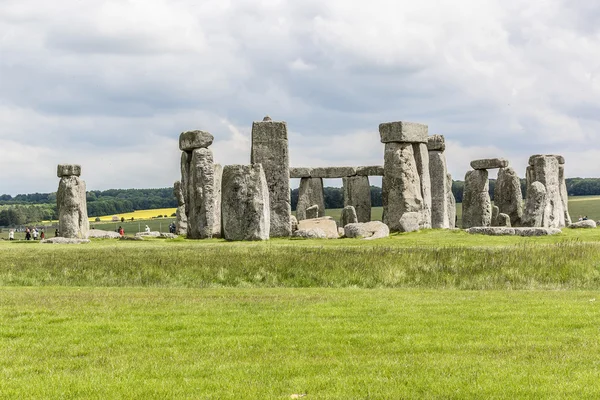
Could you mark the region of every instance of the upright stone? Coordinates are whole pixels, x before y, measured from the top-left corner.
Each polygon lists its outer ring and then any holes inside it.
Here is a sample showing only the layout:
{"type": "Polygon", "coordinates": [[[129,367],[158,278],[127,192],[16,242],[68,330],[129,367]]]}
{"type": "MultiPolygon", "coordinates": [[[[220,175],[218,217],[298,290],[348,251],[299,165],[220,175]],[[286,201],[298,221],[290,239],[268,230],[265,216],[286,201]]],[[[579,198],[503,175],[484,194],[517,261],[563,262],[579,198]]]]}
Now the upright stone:
{"type": "Polygon", "coordinates": [[[188,185],[188,218],[188,238],[197,239],[211,238],[215,230],[215,182],[213,156],[211,149],[203,148],[193,149],[189,169],[190,173],[188,185]]]}
{"type": "Polygon", "coordinates": [[[492,211],[491,202],[489,194],[489,183],[487,170],[473,170],[466,172],[462,205],[463,209],[462,228],[465,229],[472,227],[487,227],[491,225],[492,211]]]}
{"type": "Polygon", "coordinates": [[[221,224],[221,191],[222,179],[223,167],[219,164],[214,164],[214,187],[213,192],[214,202],[213,215],[214,213],[213,222],[213,237],[222,237],[221,224]]]}
{"type": "Polygon", "coordinates": [[[358,223],[358,220],[356,211],[354,207],[350,205],[344,207],[341,214],[340,227],[344,227],[348,224],[354,223],[358,223]]]}
{"type": "Polygon", "coordinates": [[[297,220],[300,221],[307,219],[306,214],[306,209],[314,205],[319,206],[319,217],[323,217],[325,209],[323,187],[323,182],[322,178],[301,178],[299,188],[299,196],[296,211],[297,220]]]}
{"type": "Polygon", "coordinates": [[[314,205],[312,206],[307,208],[306,211],[306,219],[314,219],[318,218],[319,212],[319,207],[318,205],[314,205]]]}
{"type": "Polygon", "coordinates": [[[177,200],[178,206],[176,212],[176,233],[179,235],[187,235],[187,216],[185,212],[185,200],[183,192],[183,184],[179,181],[174,182],[174,194],[177,200]]]}
{"type": "Polygon", "coordinates": [[[523,200],[520,180],[517,174],[512,167],[506,167],[499,170],[494,193],[494,204],[497,205],[499,209],[499,213],[507,214],[510,218],[511,224],[513,226],[520,226],[521,221],[523,214],[523,200]]]}
{"type": "Polygon", "coordinates": [[[252,138],[251,163],[258,163],[262,164],[269,188],[270,204],[270,233],[272,237],[291,237],[290,219],[291,211],[291,205],[289,179],[289,157],[287,127],[286,123],[273,121],[268,116],[261,122],[254,122],[252,128],[252,138]]]}
{"type": "Polygon", "coordinates": [[[530,165],[528,168],[528,184],[537,181],[541,183],[544,187],[546,192],[545,197],[545,204],[541,227],[560,228],[565,226],[565,211],[563,207],[563,200],[561,196],[561,187],[559,179],[559,161],[558,156],[550,155],[548,156],[538,156],[530,158],[530,165]]]}
{"type": "Polygon", "coordinates": [[[357,222],[369,222],[371,219],[371,199],[370,186],[368,176],[354,176],[343,178],[344,206],[353,206],[358,220],[357,222]]]}
{"type": "Polygon", "coordinates": [[[568,195],[564,170],[564,157],[563,160],[563,164],[559,164],[559,175],[560,195],[564,214],[565,226],[569,226],[572,222],[568,208],[568,195]]]}
{"type": "MultiPolygon", "coordinates": [[[[186,223],[187,224],[187,218],[189,214],[189,199],[188,194],[189,182],[190,170],[191,152],[183,151],[182,150],[180,166],[181,174],[181,189],[183,196],[184,201],[183,202],[185,207],[186,223]]],[[[186,233],[187,231],[187,225],[186,226],[186,233]]]]}
{"type": "Polygon", "coordinates": [[[60,164],[57,169],[57,174],[60,179],[57,195],[57,207],[59,222],[59,233],[61,237],[76,239],[87,239],[89,232],[89,223],[87,211],[86,188],[85,182],[79,177],[81,173],[80,165],[60,164]]]}
{"type": "MultiPolygon", "coordinates": [[[[270,233],[269,191],[265,175],[260,163],[250,165],[228,165],[223,168],[222,181],[222,230],[225,240],[268,240],[270,233]]],[[[289,218],[287,224],[291,225],[289,218]]]]}
{"type": "Polygon", "coordinates": [[[456,228],[456,201],[454,195],[452,191],[452,176],[448,172],[446,182],[447,202],[448,212],[449,228],[456,228]]]}
{"type": "Polygon", "coordinates": [[[494,205],[492,205],[492,213],[491,226],[499,226],[498,223],[498,217],[500,213],[499,210],[498,206],[494,205]]]}
{"type": "Polygon", "coordinates": [[[546,206],[546,190],[543,184],[537,181],[535,181],[528,185],[525,210],[522,221],[522,225],[528,227],[542,227],[543,223],[544,213],[546,206]]]}
{"type": "Polygon", "coordinates": [[[421,186],[421,193],[423,200],[422,220],[420,226],[427,229],[432,227],[432,216],[431,218],[432,207],[431,182],[430,177],[429,160],[428,149],[426,143],[413,144],[413,149],[421,186]]]}
{"type": "Polygon", "coordinates": [[[446,148],[445,147],[444,137],[440,135],[434,135],[429,138],[428,146],[429,168],[431,187],[431,197],[432,201],[431,210],[431,220],[432,228],[437,228],[446,229],[451,227],[449,212],[449,201],[447,179],[447,168],[446,159],[442,149],[446,148]]]}

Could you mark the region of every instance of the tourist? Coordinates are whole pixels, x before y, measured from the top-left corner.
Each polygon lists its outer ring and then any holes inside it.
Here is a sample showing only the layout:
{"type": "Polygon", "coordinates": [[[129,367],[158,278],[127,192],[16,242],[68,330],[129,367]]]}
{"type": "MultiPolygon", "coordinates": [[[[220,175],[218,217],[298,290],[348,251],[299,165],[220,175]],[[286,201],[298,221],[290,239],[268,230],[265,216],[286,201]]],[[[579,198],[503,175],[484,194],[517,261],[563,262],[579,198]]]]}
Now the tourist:
{"type": "Polygon", "coordinates": [[[119,232],[120,236],[124,236],[124,230],[121,225],[120,227],[119,225],[118,234],[119,232]]]}
{"type": "Polygon", "coordinates": [[[589,217],[585,216],[583,218],[584,222],[586,220],[588,220],[588,218],[589,217]]]}
{"type": "Polygon", "coordinates": [[[30,229],[28,228],[26,228],[25,235],[25,239],[27,240],[31,240],[31,236],[30,229]]]}
{"type": "Polygon", "coordinates": [[[9,232],[9,240],[14,240],[14,231],[12,228],[9,232]]]}
{"type": "Polygon", "coordinates": [[[40,239],[43,240],[45,239],[45,234],[43,230],[42,230],[40,235],[40,239]]]}
{"type": "Polygon", "coordinates": [[[59,236],[59,232],[58,227],[55,231],[55,237],[58,237],[59,236]]]}
{"type": "Polygon", "coordinates": [[[146,233],[150,233],[150,229],[148,225],[145,226],[145,231],[146,233]]]}
{"type": "Polygon", "coordinates": [[[38,233],[37,228],[33,228],[32,232],[33,240],[37,240],[38,236],[38,233]]]}

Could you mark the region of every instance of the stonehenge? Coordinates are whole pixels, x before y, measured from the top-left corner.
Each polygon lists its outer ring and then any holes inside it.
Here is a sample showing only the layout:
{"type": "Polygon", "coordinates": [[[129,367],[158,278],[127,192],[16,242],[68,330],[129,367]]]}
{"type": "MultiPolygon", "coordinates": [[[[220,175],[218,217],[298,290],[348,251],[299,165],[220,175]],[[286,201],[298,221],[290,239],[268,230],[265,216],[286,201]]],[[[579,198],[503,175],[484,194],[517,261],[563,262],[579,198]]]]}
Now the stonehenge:
{"type": "Polygon", "coordinates": [[[322,178],[302,178],[300,182],[299,191],[299,195],[296,212],[296,216],[299,221],[307,219],[306,213],[306,209],[314,205],[318,205],[318,216],[323,218],[325,209],[323,186],[323,182],[322,178]]]}
{"type": "Polygon", "coordinates": [[[494,203],[498,208],[500,213],[508,215],[512,226],[520,226],[523,215],[523,199],[521,189],[520,179],[512,167],[505,166],[499,169],[499,170],[494,193],[494,203]]]}
{"type": "Polygon", "coordinates": [[[353,206],[355,210],[358,222],[367,222],[371,221],[371,197],[369,180],[367,176],[349,176],[343,178],[344,206],[353,206]]]}
{"type": "Polygon", "coordinates": [[[452,177],[448,174],[445,153],[445,138],[441,135],[433,135],[428,138],[427,146],[429,161],[429,171],[431,186],[431,224],[432,228],[439,228],[443,229],[454,228],[455,220],[455,203],[454,196],[451,189],[452,183],[452,177]]]}
{"type": "Polygon", "coordinates": [[[474,169],[466,173],[464,187],[462,207],[463,207],[462,225],[463,229],[474,227],[487,227],[491,225],[492,219],[492,206],[489,191],[489,186],[488,173],[487,169],[474,169]]]}
{"type": "Polygon", "coordinates": [[[80,165],[68,164],[59,164],[57,168],[57,175],[60,179],[56,196],[59,225],[59,233],[60,237],[68,239],[87,239],[89,235],[89,223],[87,210],[86,187],[84,180],[80,179],[81,169],[80,165]]]}

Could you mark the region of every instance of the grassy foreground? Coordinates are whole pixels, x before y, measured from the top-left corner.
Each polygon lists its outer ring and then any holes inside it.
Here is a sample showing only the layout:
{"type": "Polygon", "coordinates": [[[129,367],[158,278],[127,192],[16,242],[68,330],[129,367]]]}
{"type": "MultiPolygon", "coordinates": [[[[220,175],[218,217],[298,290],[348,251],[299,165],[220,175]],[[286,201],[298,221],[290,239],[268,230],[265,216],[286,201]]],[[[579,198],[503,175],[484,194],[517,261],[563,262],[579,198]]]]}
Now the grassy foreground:
{"type": "Polygon", "coordinates": [[[242,289],[6,288],[0,293],[0,398],[124,398],[289,399],[292,394],[306,394],[306,399],[487,398],[599,398],[600,302],[595,301],[598,292],[418,291],[343,289],[242,289]]]}

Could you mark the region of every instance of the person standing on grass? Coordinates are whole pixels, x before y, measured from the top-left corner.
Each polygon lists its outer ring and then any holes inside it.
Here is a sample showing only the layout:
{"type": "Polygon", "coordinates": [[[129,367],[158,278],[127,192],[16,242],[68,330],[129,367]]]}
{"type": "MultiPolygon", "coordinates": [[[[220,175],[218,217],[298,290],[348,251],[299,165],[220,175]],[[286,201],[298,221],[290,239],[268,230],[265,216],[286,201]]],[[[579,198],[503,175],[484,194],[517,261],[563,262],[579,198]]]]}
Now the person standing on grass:
{"type": "Polygon", "coordinates": [[[38,233],[37,228],[33,228],[32,232],[33,238],[33,240],[37,240],[38,236],[38,233]]]}
{"type": "Polygon", "coordinates": [[[43,230],[42,230],[40,235],[40,239],[43,240],[45,239],[45,234],[43,230]]]}
{"type": "Polygon", "coordinates": [[[55,237],[58,237],[59,236],[59,232],[58,227],[55,231],[55,237]]]}
{"type": "Polygon", "coordinates": [[[145,231],[146,233],[150,233],[150,229],[148,225],[145,226],[145,231]]]}
{"type": "Polygon", "coordinates": [[[120,236],[124,236],[124,228],[123,230],[122,226],[119,226],[119,228],[118,233],[119,231],[120,236]]]}
{"type": "Polygon", "coordinates": [[[12,228],[9,232],[9,240],[14,240],[14,231],[12,228]]]}

